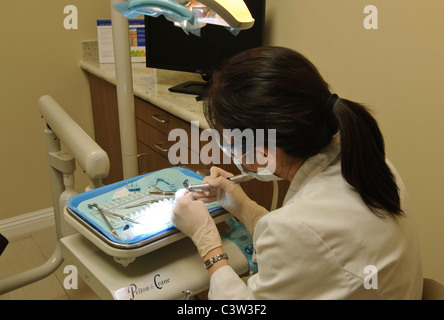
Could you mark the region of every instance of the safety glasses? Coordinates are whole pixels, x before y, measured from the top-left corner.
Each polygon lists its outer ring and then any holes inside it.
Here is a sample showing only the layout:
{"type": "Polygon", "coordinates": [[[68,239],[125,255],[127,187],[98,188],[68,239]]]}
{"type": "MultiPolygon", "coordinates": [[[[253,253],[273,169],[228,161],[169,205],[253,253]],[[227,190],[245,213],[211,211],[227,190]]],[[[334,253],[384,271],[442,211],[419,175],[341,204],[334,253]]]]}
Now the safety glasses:
{"type": "Polygon", "coordinates": [[[242,160],[245,156],[247,160],[247,162],[245,163],[252,164],[254,163],[254,156],[248,156],[253,154],[255,153],[250,151],[254,151],[254,147],[252,147],[248,148],[246,143],[239,143],[235,144],[231,143],[226,143],[222,145],[218,139],[215,139],[219,147],[225,155],[226,155],[232,158],[234,163],[237,164],[242,164],[242,160]]]}

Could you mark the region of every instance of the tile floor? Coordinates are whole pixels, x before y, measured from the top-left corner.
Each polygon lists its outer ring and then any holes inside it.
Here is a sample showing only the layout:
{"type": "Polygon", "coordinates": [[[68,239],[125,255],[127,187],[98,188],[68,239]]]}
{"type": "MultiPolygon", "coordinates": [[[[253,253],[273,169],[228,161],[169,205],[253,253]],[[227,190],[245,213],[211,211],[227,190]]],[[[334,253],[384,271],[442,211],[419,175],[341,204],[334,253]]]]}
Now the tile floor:
{"type": "MultiPolygon", "coordinates": [[[[55,227],[51,227],[9,239],[9,244],[6,249],[0,257],[0,280],[38,266],[44,263],[52,254],[56,244],[56,236],[55,227]]],[[[67,263],[62,263],[55,273],[37,282],[15,290],[0,296],[0,300],[99,300],[97,296],[79,277],[78,282],[78,289],[65,289],[63,285],[64,280],[67,275],[62,272],[67,263]]]]}

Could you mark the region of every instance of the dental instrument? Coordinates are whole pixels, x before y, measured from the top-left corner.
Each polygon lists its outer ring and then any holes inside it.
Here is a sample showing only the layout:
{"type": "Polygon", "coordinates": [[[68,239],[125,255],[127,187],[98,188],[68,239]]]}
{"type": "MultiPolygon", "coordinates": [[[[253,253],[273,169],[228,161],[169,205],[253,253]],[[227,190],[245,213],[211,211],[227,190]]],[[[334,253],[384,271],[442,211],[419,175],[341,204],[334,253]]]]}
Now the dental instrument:
{"type": "MultiPolygon", "coordinates": [[[[124,206],[122,209],[130,209],[138,207],[147,205],[152,204],[160,200],[172,198],[170,197],[165,197],[167,198],[163,198],[152,200],[143,201],[135,204],[129,205],[124,206]]],[[[121,208],[116,208],[119,209],[121,208]]]]}
{"type": "Polygon", "coordinates": [[[102,210],[97,204],[93,203],[88,205],[90,207],[95,207],[97,209],[101,216],[108,226],[113,234],[114,235],[118,238],[119,238],[119,236],[112,225],[106,217],[102,210]]]}
{"type": "Polygon", "coordinates": [[[103,213],[118,217],[123,220],[125,220],[132,223],[136,224],[140,224],[140,222],[123,215],[113,212],[112,211],[101,208],[101,209],[103,213]]]}
{"type": "Polygon", "coordinates": [[[177,190],[171,191],[166,191],[160,190],[157,186],[153,187],[158,191],[151,192],[151,194],[157,194],[165,196],[174,196],[176,191],[177,190]]]}
{"type": "MultiPolygon", "coordinates": [[[[195,184],[196,185],[191,184],[188,180],[184,180],[183,184],[185,188],[189,191],[203,190],[207,190],[215,188],[215,187],[208,184],[209,183],[195,184]]],[[[248,181],[252,179],[253,179],[253,177],[247,174],[242,174],[231,177],[226,179],[234,183],[240,183],[248,181]]]]}
{"type": "Polygon", "coordinates": [[[156,184],[153,188],[157,190],[158,191],[149,191],[149,195],[157,195],[162,196],[159,198],[142,201],[134,204],[127,205],[123,207],[116,207],[116,209],[129,209],[142,206],[149,205],[161,200],[174,198],[175,192],[177,191],[164,191],[160,189],[159,189],[156,184]]]}

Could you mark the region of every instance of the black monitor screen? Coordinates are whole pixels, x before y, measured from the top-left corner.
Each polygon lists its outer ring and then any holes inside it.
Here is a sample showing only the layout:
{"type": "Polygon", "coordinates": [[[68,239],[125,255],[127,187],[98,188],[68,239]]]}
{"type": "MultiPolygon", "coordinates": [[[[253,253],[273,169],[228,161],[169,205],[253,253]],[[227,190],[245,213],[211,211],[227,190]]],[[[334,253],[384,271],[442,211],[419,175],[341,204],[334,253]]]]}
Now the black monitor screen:
{"type": "Polygon", "coordinates": [[[147,67],[180,71],[195,72],[210,76],[214,69],[224,60],[242,51],[263,45],[264,32],[265,26],[265,0],[244,0],[255,20],[254,26],[249,29],[241,31],[237,36],[233,35],[230,31],[223,27],[209,24],[202,28],[200,37],[191,34],[187,35],[180,27],[176,27],[173,23],[165,19],[163,15],[156,18],[145,16],[146,40],[146,63],[147,67]]]}

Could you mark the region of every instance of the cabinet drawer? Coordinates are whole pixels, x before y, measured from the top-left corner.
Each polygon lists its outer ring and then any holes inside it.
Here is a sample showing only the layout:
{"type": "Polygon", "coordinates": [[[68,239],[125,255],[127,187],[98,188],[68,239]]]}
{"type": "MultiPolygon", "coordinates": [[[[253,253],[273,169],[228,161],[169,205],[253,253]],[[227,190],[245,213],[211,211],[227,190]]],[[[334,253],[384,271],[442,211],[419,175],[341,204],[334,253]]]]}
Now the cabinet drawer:
{"type": "MultiPolygon", "coordinates": [[[[176,142],[174,141],[168,141],[168,135],[151,126],[147,124],[143,121],[139,119],[136,119],[136,128],[138,140],[158,153],[167,158],[169,150],[176,142]]],[[[188,149],[188,146],[184,145],[184,147],[188,149]]]]}
{"type": "Polygon", "coordinates": [[[139,174],[143,174],[152,172],[171,167],[171,166],[167,159],[161,156],[150,148],[146,146],[142,143],[138,141],[138,150],[139,156],[138,160],[139,170],[139,174]]]}
{"type": "Polygon", "coordinates": [[[209,170],[211,166],[207,165],[199,164],[192,164],[188,160],[188,164],[184,164],[180,163],[175,165],[171,164],[168,159],[158,153],[141,142],[139,140],[138,145],[138,149],[139,157],[138,161],[139,169],[139,174],[143,174],[148,173],[162,169],[166,168],[175,167],[175,166],[188,168],[204,176],[209,174],[209,170]]]}
{"type": "Polygon", "coordinates": [[[142,100],[138,98],[135,98],[135,111],[136,117],[142,120],[153,127],[168,135],[171,130],[176,129],[183,129],[191,137],[191,124],[183,120],[178,118],[173,115],[142,100]]]}
{"type": "Polygon", "coordinates": [[[185,147],[190,149],[197,153],[200,151],[201,145],[200,141],[192,142],[191,134],[187,134],[186,137],[176,137],[176,141],[168,141],[168,135],[155,127],[148,124],[140,119],[136,119],[136,127],[138,140],[142,141],[144,143],[148,146],[152,148],[157,149],[160,151],[163,149],[169,149],[173,144],[179,143],[185,147]]]}
{"type": "Polygon", "coordinates": [[[154,127],[150,126],[141,120],[136,118],[136,128],[138,140],[142,141],[146,145],[153,149],[156,149],[155,145],[159,145],[164,148],[168,148],[176,142],[172,141],[168,142],[168,136],[154,127]]]}
{"type": "MultiPolygon", "coordinates": [[[[186,166],[193,169],[207,168],[211,167],[200,164],[199,153],[189,148],[185,145],[178,142],[172,141],[168,141],[168,136],[155,128],[151,127],[140,119],[136,119],[136,124],[138,140],[146,146],[164,158],[168,160],[169,152],[170,148],[177,143],[180,147],[180,151],[186,150],[186,163],[180,163],[174,165],[182,166],[186,166]]],[[[181,157],[181,154],[176,154],[177,157],[181,157]]],[[[168,162],[169,166],[173,166],[169,161],[168,162]]]]}

